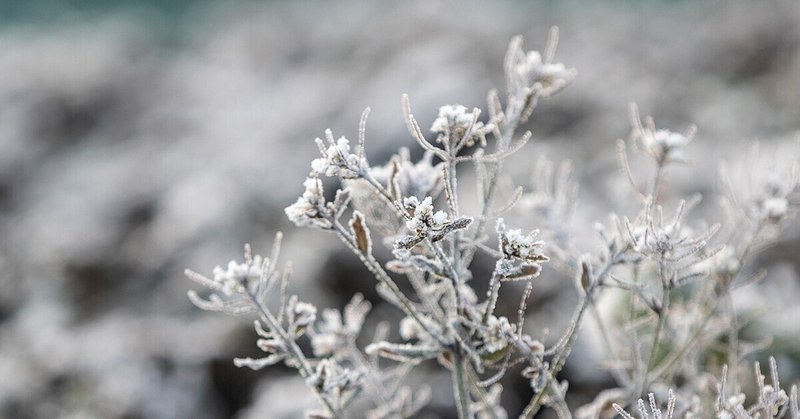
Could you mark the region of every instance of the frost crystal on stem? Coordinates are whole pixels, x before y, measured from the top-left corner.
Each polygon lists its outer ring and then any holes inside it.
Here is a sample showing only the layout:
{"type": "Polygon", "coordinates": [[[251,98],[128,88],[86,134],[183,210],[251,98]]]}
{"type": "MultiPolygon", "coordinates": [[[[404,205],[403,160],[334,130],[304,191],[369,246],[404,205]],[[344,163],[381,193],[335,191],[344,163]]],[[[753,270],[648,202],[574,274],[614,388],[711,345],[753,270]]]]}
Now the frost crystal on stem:
{"type": "Polygon", "coordinates": [[[323,228],[329,228],[330,224],[326,219],[325,199],[323,195],[323,188],[321,180],[315,177],[309,177],[303,183],[305,190],[295,203],[285,209],[285,213],[291,222],[300,227],[313,225],[323,228]]]}
{"type": "Polygon", "coordinates": [[[323,175],[331,177],[337,176],[350,177],[355,177],[361,163],[358,156],[351,153],[349,140],[343,136],[334,141],[332,132],[326,129],[326,136],[328,143],[327,149],[323,140],[317,138],[316,141],[322,155],[322,157],[313,160],[311,164],[312,172],[318,175],[323,175]]]}
{"type": "Polygon", "coordinates": [[[633,134],[633,139],[639,141],[646,152],[659,162],[685,162],[685,156],[684,149],[693,139],[696,132],[696,127],[692,126],[689,127],[686,134],[682,134],[663,129],[656,129],[655,123],[652,117],[647,117],[642,124],[639,114],[638,109],[635,105],[631,105],[631,118],[634,129],[633,134]]]}

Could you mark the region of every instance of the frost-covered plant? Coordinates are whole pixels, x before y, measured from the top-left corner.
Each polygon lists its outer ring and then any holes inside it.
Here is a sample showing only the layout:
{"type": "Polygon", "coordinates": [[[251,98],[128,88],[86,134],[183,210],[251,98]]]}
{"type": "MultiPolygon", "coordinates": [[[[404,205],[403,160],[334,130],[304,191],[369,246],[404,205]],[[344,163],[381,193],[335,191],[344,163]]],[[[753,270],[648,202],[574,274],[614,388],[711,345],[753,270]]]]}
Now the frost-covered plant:
{"type": "Polygon", "coordinates": [[[495,89],[488,93],[488,118],[480,121],[482,111],[458,105],[443,105],[429,130],[436,138],[429,139],[412,113],[408,96],[401,99],[409,134],[426,153],[418,163],[404,147],[386,165],[372,166],[365,155],[367,108],[362,115],[356,144],[327,130],[324,139],[317,139],[321,157],[314,159],[301,197],[284,211],[294,224],[330,232],[346,245],[375,277],[380,295],[404,314],[397,328],[401,341],[392,341],[383,322],[365,347],[356,344],[371,305],[358,293],[343,310],[319,310],[288,292],[289,268],[282,275],[277,267],[280,234],[269,258],[253,255],[246,246],[244,260],[214,270],[213,279],[187,270],[188,277],[215,291],[205,300],[192,291],[189,296],[200,308],[237,314],[257,312],[255,327],[263,359],[235,359],[236,365],[257,369],[280,362],[297,370],[320,401],[322,410],[309,413],[311,417],[414,417],[430,398],[427,388],[414,391],[402,380],[415,366],[432,359],[451,373],[456,412],[460,418],[507,418],[500,401],[501,380],[510,373],[528,381],[534,393],[519,417],[530,418],[546,405],[560,417],[573,417],[565,398],[568,386],[558,378],[589,312],[603,337],[604,352],[617,385],[573,412],[577,417],[634,417],[624,409],[636,403],[643,418],[712,417],[798,417],[797,390],[780,391],[774,360],[771,364],[772,385],[765,385],[757,366],[758,402],[746,409],[735,376],[748,344],[740,339],[738,315],[730,296],[735,289],[755,279],[739,277],[751,253],[775,237],[764,232],[786,221],[797,209],[798,174],[796,164],[783,175],[771,175],[754,191],[741,191],[728,184],[729,229],[689,217],[700,200],[698,195],[667,203],[664,180],[674,165],[688,163],[687,149],[697,129],[681,133],[656,128],[652,118],[642,120],[633,106],[631,140],[618,142],[619,165],[633,189],[639,212],[630,216],[612,214],[608,224],[594,223],[601,245],[585,250],[569,236],[578,191],[569,162],[556,167],[543,159],[537,166],[534,187],[529,193],[519,188],[508,203],[496,203],[504,161],[528,143],[530,132],[519,135],[518,128],[530,118],[540,99],[553,97],[573,80],[576,71],[553,61],[558,32],[553,30],[544,53],[522,51],[520,37],[512,40],[505,60],[506,94],[504,103],[495,89]],[[548,263],[573,275],[580,297],[569,325],[551,346],[525,332],[525,313],[533,282],[548,263]],[[495,310],[504,283],[524,281],[517,319],[510,319],[495,310]],[[476,173],[477,209],[465,211],[458,173],[470,164],[476,173]],[[611,290],[623,291],[616,320],[601,316],[596,304],[611,290]],[[508,227],[501,216],[514,207],[539,223],[536,230],[508,227]],[[477,251],[496,259],[490,277],[475,277],[472,266],[477,251]],[[634,174],[629,165],[627,147],[632,146],[653,169],[652,174],[634,174]],[[714,366],[728,363],[715,395],[702,385],[701,372],[720,373],[714,366]],[[330,202],[324,197],[323,178],[338,178],[341,185],[330,202]],[[391,260],[379,260],[373,252],[376,243],[391,246],[391,260]],[[409,296],[398,284],[397,275],[406,276],[414,291],[409,296]],[[486,295],[480,296],[475,285],[485,282],[486,295]],[[267,297],[277,289],[277,306],[267,297]],[[666,401],[665,411],[658,407],[657,399],[666,401]],[[650,411],[641,397],[647,395],[650,411]]]}

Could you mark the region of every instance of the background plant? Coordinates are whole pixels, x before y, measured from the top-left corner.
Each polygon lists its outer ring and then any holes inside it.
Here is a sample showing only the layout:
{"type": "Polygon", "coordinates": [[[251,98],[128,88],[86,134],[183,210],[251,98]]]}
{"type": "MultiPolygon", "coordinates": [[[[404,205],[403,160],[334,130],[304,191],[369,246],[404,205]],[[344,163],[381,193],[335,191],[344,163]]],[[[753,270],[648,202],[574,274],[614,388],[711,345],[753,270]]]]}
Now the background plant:
{"type": "Polygon", "coordinates": [[[538,240],[539,230],[509,229],[500,216],[513,209],[525,192],[518,188],[505,205],[494,204],[504,161],[523,147],[531,137],[530,131],[517,137],[517,128],[529,119],[540,100],[550,98],[569,84],[577,72],[553,61],[558,34],[554,28],[543,54],[521,50],[521,38],[512,39],[504,62],[506,93],[504,104],[496,90],[488,92],[488,119],[479,121],[481,111],[458,105],[443,105],[429,130],[435,138],[428,140],[412,112],[408,97],[403,95],[403,109],[409,133],[426,153],[420,163],[409,162],[407,150],[393,157],[387,165],[373,169],[365,153],[368,107],[362,115],[355,149],[346,137],[335,138],[331,130],[316,140],[321,156],[313,161],[303,195],[284,211],[294,224],[334,233],[375,277],[379,294],[406,315],[398,327],[402,342],[386,340],[386,323],[362,352],[355,342],[369,307],[358,294],[342,314],[327,310],[320,325],[315,325],[317,308],[288,295],[284,278],[277,309],[268,307],[267,294],[276,282],[277,241],[270,259],[251,255],[247,247],[244,263],[231,262],[226,270],[216,267],[213,280],[188,270],[188,277],[232,299],[213,294],[206,302],[190,292],[191,299],[203,309],[234,313],[257,311],[263,319],[255,324],[264,359],[236,359],[237,365],[258,369],[281,361],[299,371],[325,408],[311,416],[344,417],[363,392],[370,401],[367,417],[409,417],[417,414],[427,396],[424,392],[414,395],[400,380],[414,367],[431,358],[451,372],[455,405],[459,417],[507,417],[498,399],[503,387],[498,383],[513,365],[524,365],[520,374],[529,381],[534,393],[519,417],[532,417],[545,405],[561,417],[572,417],[566,398],[568,383],[557,376],[567,361],[587,312],[591,312],[600,331],[618,388],[605,391],[575,413],[582,417],[606,416],[610,409],[630,418],[622,406],[638,400],[641,415],[662,417],[655,394],[670,390],[665,416],[721,415],[775,417],[800,415],[796,400],[780,390],[775,361],[771,360],[772,386],[767,387],[756,363],[757,402],[746,410],[743,397],[727,398],[728,371],[725,367],[715,396],[698,379],[720,365],[733,365],[733,383],[737,383],[739,360],[751,349],[740,337],[740,325],[730,292],[758,278],[738,278],[752,251],[771,243],[770,231],[785,222],[797,210],[798,160],[789,160],[787,168],[774,165],[747,191],[723,175],[732,214],[727,220],[737,228],[721,245],[712,244],[721,224],[689,223],[688,216],[701,199],[698,195],[679,200],[673,213],[665,215],[664,184],[673,165],[687,163],[686,150],[697,132],[692,125],[684,134],[657,128],[652,118],[642,120],[635,105],[631,107],[632,132],[629,142],[651,167],[648,175],[633,174],[624,140],[616,146],[621,172],[629,182],[640,208],[634,217],[611,215],[609,225],[595,224],[603,245],[594,252],[581,252],[564,232],[577,193],[566,165],[555,178],[547,162],[541,165],[537,207],[550,217],[543,224],[553,242],[538,240]],[[546,345],[523,331],[525,311],[534,280],[552,256],[558,268],[571,273],[581,296],[568,327],[553,345],[546,345]],[[594,303],[607,290],[624,290],[626,318],[609,327],[594,303]],[[526,280],[516,322],[495,312],[503,283],[526,280]],[[457,174],[465,162],[474,166],[478,205],[474,216],[464,215],[457,174]],[[494,270],[485,280],[486,296],[481,299],[472,284],[482,281],[469,270],[475,254],[480,251],[496,259],[494,270]],[[393,246],[392,259],[383,264],[373,254],[372,220],[363,214],[386,214],[376,220],[384,242],[393,246]],[[325,197],[323,177],[342,181],[332,200],[325,197]],[[389,272],[405,275],[414,292],[409,297],[389,272]],[[496,247],[489,245],[485,226],[495,223],[496,247]],[[305,353],[297,341],[308,334],[313,357],[305,353]],[[649,413],[639,397],[647,392],[650,403],[649,413]],[[382,368],[381,357],[396,363],[382,368]],[[363,197],[351,203],[351,194],[363,197]],[[716,347],[725,343],[721,356],[716,347]]]}

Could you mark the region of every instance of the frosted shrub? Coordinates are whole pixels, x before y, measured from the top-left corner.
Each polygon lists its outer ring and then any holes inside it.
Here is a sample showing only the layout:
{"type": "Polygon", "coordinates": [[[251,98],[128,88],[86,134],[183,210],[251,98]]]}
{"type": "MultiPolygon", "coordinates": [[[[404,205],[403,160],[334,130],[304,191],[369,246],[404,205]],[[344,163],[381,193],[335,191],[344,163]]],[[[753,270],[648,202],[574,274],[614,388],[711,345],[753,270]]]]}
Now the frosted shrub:
{"type": "Polygon", "coordinates": [[[414,417],[431,397],[427,389],[412,389],[403,379],[418,365],[431,359],[452,375],[454,408],[460,418],[504,418],[509,415],[500,404],[501,380],[510,374],[530,383],[533,394],[519,417],[530,418],[546,406],[560,417],[636,417],[625,409],[637,409],[642,418],[705,417],[736,418],[800,417],[796,388],[781,390],[774,359],[770,364],[771,384],[766,384],[756,363],[757,397],[748,405],[739,385],[740,365],[753,344],[741,338],[731,292],[760,278],[741,276],[751,253],[769,244],[779,227],[797,211],[798,160],[783,172],[765,172],[752,190],[744,190],[723,175],[729,217],[707,222],[692,217],[699,195],[667,202],[663,191],[669,167],[687,162],[695,127],[682,133],[656,128],[653,118],[642,119],[633,106],[631,139],[617,142],[618,160],[638,205],[637,214],[615,215],[584,230],[597,230],[600,246],[582,250],[568,234],[578,192],[570,164],[537,163],[533,190],[518,189],[508,202],[496,202],[505,159],[522,149],[532,135],[517,132],[542,99],[549,99],[568,86],[577,72],[554,60],[557,32],[553,31],[544,53],[522,51],[520,37],[512,40],[505,60],[506,94],[503,101],[495,89],[488,94],[488,116],[481,119],[482,111],[458,105],[441,106],[427,136],[413,114],[408,96],[401,99],[409,133],[426,154],[416,163],[404,147],[386,165],[371,166],[365,150],[368,109],[362,114],[357,142],[325,132],[325,139],[316,139],[321,156],[313,160],[301,197],[284,211],[294,224],[335,234],[376,279],[378,293],[404,315],[396,329],[400,340],[392,340],[385,322],[371,334],[373,341],[363,348],[356,344],[371,306],[359,293],[343,310],[320,310],[288,291],[289,268],[279,270],[280,233],[268,258],[253,254],[246,246],[244,260],[214,270],[212,279],[188,270],[187,276],[214,291],[206,299],[190,291],[189,298],[201,308],[235,314],[256,313],[255,329],[263,358],[234,359],[236,365],[259,369],[279,362],[297,370],[321,404],[309,417],[414,417]],[[525,332],[525,313],[533,282],[548,265],[573,275],[580,298],[567,329],[549,346],[525,332]],[[616,383],[585,406],[571,407],[565,401],[568,383],[558,379],[588,313],[602,333],[604,358],[616,383]],[[525,283],[516,319],[495,312],[501,288],[511,281],[525,283]],[[477,208],[467,213],[463,208],[458,173],[469,164],[476,174],[477,208]],[[614,288],[623,295],[616,320],[602,316],[595,303],[614,288]],[[470,267],[478,251],[496,259],[490,277],[476,277],[470,267]],[[500,216],[515,208],[541,224],[532,226],[508,226],[500,216]],[[628,146],[653,171],[635,174],[629,164],[628,146]],[[328,202],[323,192],[323,178],[338,178],[341,186],[328,202]],[[385,244],[393,250],[391,260],[378,260],[372,250],[385,244]],[[414,292],[407,295],[398,284],[398,278],[405,275],[414,292]],[[481,283],[488,291],[480,296],[474,286],[481,283]]]}

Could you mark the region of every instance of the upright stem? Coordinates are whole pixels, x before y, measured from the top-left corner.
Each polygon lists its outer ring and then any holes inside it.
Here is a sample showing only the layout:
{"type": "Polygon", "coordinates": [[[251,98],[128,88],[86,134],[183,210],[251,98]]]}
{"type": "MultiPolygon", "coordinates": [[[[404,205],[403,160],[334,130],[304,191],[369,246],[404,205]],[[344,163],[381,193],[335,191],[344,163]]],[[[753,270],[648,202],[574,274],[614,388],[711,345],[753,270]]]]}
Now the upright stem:
{"type": "MultiPolygon", "coordinates": [[[[523,92],[520,92],[508,102],[506,110],[506,116],[504,121],[502,134],[497,146],[497,152],[501,153],[506,150],[509,146],[520,121],[521,114],[523,110],[519,103],[524,101],[523,92]]],[[[480,197],[483,201],[480,215],[477,219],[477,227],[475,233],[474,240],[477,241],[482,235],[487,222],[497,183],[497,178],[502,168],[502,159],[493,164],[489,170],[487,176],[489,183],[484,197],[480,197]]],[[[465,266],[469,266],[475,253],[476,249],[471,247],[465,251],[463,262],[465,266]]]]}
{"type": "Polygon", "coordinates": [[[732,371],[731,378],[733,390],[738,391],[738,381],[737,372],[739,360],[739,348],[738,339],[739,327],[736,313],[731,293],[730,292],[730,288],[726,286],[723,296],[726,308],[729,313],[730,319],[730,327],[728,330],[728,363],[732,371]]]}
{"type": "Polygon", "coordinates": [[[662,288],[662,293],[661,302],[658,313],[658,322],[653,336],[651,348],[646,368],[642,375],[641,387],[639,393],[645,392],[648,381],[648,374],[654,367],[662,333],[665,326],[669,307],[671,286],[666,270],[666,263],[664,260],[664,254],[661,259],[660,268],[662,288]]]}
{"type": "Polygon", "coordinates": [[[685,354],[690,350],[699,339],[706,326],[711,319],[719,304],[718,298],[713,300],[711,308],[703,318],[700,324],[689,339],[686,342],[682,348],[675,352],[673,352],[671,356],[655,368],[653,368],[646,381],[645,386],[646,388],[657,379],[668,372],[676,362],[682,359],[685,354]]]}
{"type": "MultiPolygon", "coordinates": [[[[621,361],[611,341],[610,334],[596,306],[593,301],[590,301],[590,309],[592,313],[592,316],[595,320],[606,350],[613,358],[614,363],[621,361]]],[[[619,383],[628,386],[630,379],[618,369],[616,365],[610,369],[610,372],[619,383]]]]}
{"type": "MultiPolygon", "coordinates": [[[[448,165],[447,180],[450,184],[451,197],[452,203],[452,217],[455,221],[460,215],[457,187],[456,162],[456,152],[455,147],[448,146],[449,156],[448,165]]],[[[461,251],[459,248],[461,241],[461,230],[455,232],[451,235],[450,250],[452,261],[453,281],[456,288],[456,295],[459,295],[459,289],[460,281],[459,277],[461,270],[461,251]]],[[[459,300],[459,309],[462,302],[459,300]]]]}
{"type": "Polygon", "coordinates": [[[495,411],[492,405],[488,399],[486,393],[480,384],[478,378],[475,373],[474,370],[467,365],[465,369],[468,377],[470,387],[474,392],[476,396],[484,407],[483,414],[487,416],[492,419],[498,419],[495,411]]]}
{"type": "Polygon", "coordinates": [[[453,364],[453,372],[452,372],[454,388],[454,393],[456,401],[458,415],[459,419],[470,419],[469,406],[469,392],[467,388],[465,364],[464,359],[460,352],[460,349],[457,348],[452,352],[454,357],[453,364]]]}
{"type": "Polygon", "coordinates": [[[659,190],[663,179],[666,165],[663,158],[657,160],[657,171],[652,183],[650,193],[654,206],[657,202],[659,190]]]}
{"type": "Polygon", "coordinates": [[[448,259],[440,245],[438,243],[434,243],[428,239],[428,243],[436,256],[445,269],[448,269],[451,277],[455,299],[455,315],[458,315],[458,311],[463,307],[463,299],[460,288],[460,281],[455,263],[449,263],[448,259]]]}

